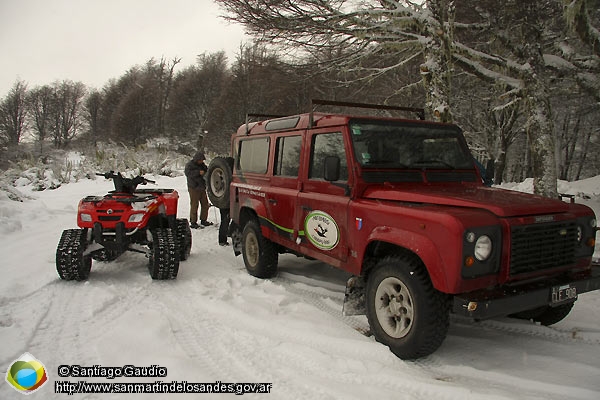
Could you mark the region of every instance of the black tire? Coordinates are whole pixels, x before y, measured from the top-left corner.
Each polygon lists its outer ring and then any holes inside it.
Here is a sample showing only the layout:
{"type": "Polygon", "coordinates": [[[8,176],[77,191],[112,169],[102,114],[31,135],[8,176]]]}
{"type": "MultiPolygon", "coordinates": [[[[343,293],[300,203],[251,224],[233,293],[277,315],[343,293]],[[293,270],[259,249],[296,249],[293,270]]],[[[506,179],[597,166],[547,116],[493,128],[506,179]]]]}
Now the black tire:
{"type": "Polygon", "coordinates": [[[233,158],[215,157],[211,162],[208,167],[206,180],[207,184],[207,195],[212,204],[221,209],[226,209],[230,207],[230,184],[232,180],[233,158]]]}
{"type": "Polygon", "coordinates": [[[157,280],[174,279],[177,277],[179,266],[179,253],[176,239],[171,228],[158,228],[151,231],[152,241],[151,245],[148,269],[152,278],[157,280]]]}
{"type": "Polygon", "coordinates": [[[92,259],[90,255],[83,256],[87,246],[87,229],[69,229],[63,231],[62,235],[57,248],[56,255],[56,266],[59,277],[64,280],[75,280],[80,281],[88,279],[92,263],[92,259]]]}
{"type": "Polygon", "coordinates": [[[245,265],[247,270],[250,275],[260,278],[272,278],[277,274],[278,254],[275,244],[263,236],[261,232],[260,227],[257,221],[251,220],[245,226],[242,233],[242,253],[245,265]]]}
{"type": "Polygon", "coordinates": [[[546,306],[530,310],[525,311],[511,315],[511,317],[538,322],[542,325],[547,326],[552,325],[562,320],[567,317],[574,305],[574,302],[565,304],[555,307],[546,306]]]}
{"type": "Polygon", "coordinates": [[[179,252],[179,260],[182,261],[186,260],[189,256],[191,251],[192,243],[192,238],[191,229],[187,219],[177,219],[177,237],[179,252]]]}
{"type": "Polygon", "coordinates": [[[393,353],[403,359],[414,359],[426,356],[436,351],[445,339],[449,328],[449,318],[450,304],[448,296],[436,290],[432,285],[425,267],[417,260],[408,256],[391,256],[378,262],[367,281],[366,297],[367,315],[370,326],[376,340],[388,346],[393,353]]]}

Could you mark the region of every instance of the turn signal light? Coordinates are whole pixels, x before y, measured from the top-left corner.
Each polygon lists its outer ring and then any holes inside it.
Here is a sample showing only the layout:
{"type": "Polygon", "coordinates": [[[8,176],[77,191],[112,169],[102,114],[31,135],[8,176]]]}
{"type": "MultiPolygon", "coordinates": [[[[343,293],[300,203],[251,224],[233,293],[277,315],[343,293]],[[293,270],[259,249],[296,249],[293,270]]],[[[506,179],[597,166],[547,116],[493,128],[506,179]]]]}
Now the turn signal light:
{"type": "Polygon", "coordinates": [[[587,245],[590,247],[594,247],[596,242],[595,239],[596,238],[589,238],[587,242],[587,245]]]}
{"type": "Polygon", "coordinates": [[[470,267],[474,265],[475,261],[475,259],[471,256],[467,256],[465,260],[465,265],[466,267],[470,267]]]}

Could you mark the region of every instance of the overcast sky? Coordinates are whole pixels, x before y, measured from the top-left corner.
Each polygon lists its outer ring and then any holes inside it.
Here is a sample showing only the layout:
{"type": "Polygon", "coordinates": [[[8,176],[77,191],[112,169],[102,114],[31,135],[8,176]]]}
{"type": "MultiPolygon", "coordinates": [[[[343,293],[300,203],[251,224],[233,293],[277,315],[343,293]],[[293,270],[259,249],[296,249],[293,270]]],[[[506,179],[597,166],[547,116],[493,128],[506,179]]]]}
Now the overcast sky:
{"type": "Polygon", "coordinates": [[[240,25],[231,24],[218,17],[223,12],[210,0],[0,0],[0,99],[6,95],[17,79],[25,81],[29,88],[66,79],[83,82],[87,86],[100,88],[112,78],[118,78],[134,65],[143,64],[152,57],[156,59],[180,57],[181,61],[177,70],[195,63],[197,54],[224,50],[232,61],[241,43],[247,40],[240,25]]]}

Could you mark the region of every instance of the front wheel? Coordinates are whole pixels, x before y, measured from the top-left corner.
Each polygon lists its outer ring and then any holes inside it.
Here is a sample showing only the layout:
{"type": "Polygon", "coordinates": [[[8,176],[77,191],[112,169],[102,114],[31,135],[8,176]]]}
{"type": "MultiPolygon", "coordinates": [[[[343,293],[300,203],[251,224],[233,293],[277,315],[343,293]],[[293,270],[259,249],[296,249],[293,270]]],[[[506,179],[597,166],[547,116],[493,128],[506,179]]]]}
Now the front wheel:
{"type": "Polygon", "coordinates": [[[242,233],[242,252],[245,265],[248,272],[252,275],[259,278],[270,278],[276,275],[277,271],[278,254],[274,243],[264,237],[261,232],[259,224],[254,220],[247,222],[242,233]]]}
{"type": "Polygon", "coordinates": [[[447,296],[433,288],[425,268],[420,262],[411,257],[393,256],[379,261],[367,282],[366,300],[368,321],[377,341],[387,345],[394,354],[403,359],[414,359],[431,354],[440,346],[446,337],[449,325],[449,312],[450,304],[447,296]]]}
{"type": "Polygon", "coordinates": [[[83,255],[87,246],[87,229],[69,229],[63,231],[62,235],[57,248],[56,255],[56,266],[59,277],[64,280],[75,280],[80,281],[88,279],[91,268],[92,260],[90,255],[83,255]]]}

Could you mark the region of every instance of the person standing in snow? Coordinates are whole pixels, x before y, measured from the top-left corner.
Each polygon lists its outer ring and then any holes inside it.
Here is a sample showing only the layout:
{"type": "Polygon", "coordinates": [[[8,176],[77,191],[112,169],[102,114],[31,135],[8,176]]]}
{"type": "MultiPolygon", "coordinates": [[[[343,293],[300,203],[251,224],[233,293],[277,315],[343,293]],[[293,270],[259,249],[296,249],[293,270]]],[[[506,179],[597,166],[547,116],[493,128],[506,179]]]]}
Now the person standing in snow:
{"type": "Polygon", "coordinates": [[[204,177],[208,168],[204,163],[205,159],[204,153],[202,151],[198,151],[190,161],[186,165],[184,170],[187,180],[188,190],[190,198],[190,227],[196,229],[212,225],[212,223],[207,221],[209,206],[209,204],[206,192],[206,183],[204,177]],[[198,224],[198,210],[200,204],[200,224],[198,224]]]}

